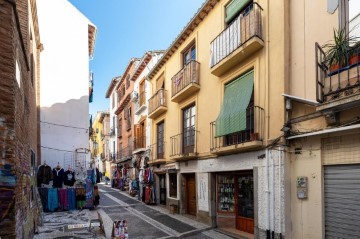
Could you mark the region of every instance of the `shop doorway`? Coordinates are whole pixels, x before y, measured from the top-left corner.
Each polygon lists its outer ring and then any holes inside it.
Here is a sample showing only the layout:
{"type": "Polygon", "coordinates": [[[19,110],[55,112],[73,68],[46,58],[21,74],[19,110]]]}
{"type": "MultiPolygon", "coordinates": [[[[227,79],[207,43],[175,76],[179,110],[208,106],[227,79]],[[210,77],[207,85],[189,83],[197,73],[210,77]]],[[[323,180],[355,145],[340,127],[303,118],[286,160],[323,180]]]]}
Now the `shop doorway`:
{"type": "Polygon", "coordinates": [[[238,196],[237,202],[236,229],[253,234],[254,232],[254,208],[253,177],[252,173],[245,175],[239,175],[237,178],[238,196]]]}
{"type": "Polygon", "coordinates": [[[218,227],[226,229],[235,228],[241,231],[253,234],[254,232],[254,196],[253,171],[241,171],[237,172],[233,172],[218,174],[217,177],[217,190],[216,188],[217,196],[217,221],[218,227]]]}
{"type": "Polygon", "coordinates": [[[166,205],[166,187],[165,174],[159,174],[159,178],[160,192],[160,204],[165,205],[166,205]]]}
{"type": "Polygon", "coordinates": [[[196,187],[195,174],[188,174],[190,175],[186,175],[186,188],[187,206],[187,212],[188,214],[196,216],[196,187]]]}

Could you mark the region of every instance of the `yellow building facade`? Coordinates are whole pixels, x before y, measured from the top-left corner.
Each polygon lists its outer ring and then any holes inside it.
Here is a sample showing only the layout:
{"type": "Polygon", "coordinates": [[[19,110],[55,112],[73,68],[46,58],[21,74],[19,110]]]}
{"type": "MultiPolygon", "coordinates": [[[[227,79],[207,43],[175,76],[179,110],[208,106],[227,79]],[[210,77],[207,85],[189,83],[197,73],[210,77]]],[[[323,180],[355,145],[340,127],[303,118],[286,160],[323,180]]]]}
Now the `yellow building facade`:
{"type": "Polygon", "coordinates": [[[349,200],[352,209],[338,205],[343,190],[349,199],[356,189],[341,190],[342,184],[355,188],[359,185],[358,181],[342,181],[336,177],[337,173],[344,175],[350,173],[355,180],[360,160],[356,155],[359,138],[357,125],[359,116],[357,87],[358,69],[356,45],[348,48],[349,55],[353,56],[336,73],[327,63],[326,50],[320,47],[333,38],[333,29],[343,25],[349,33],[355,24],[350,21],[354,16],[350,1],[329,1],[325,2],[287,1],[207,0],[174,41],[154,68],[149,74],[152,96],[149,101],[149,117],[152,121],[151,128],[151,157],[149,162],[155,174],[158,196],[171,211],[194,216],[199,220],[229,233],[235,233],[246,238],[325,238],[339,235],[348,225],[357,233],[355,226],[350,224],[356,217],[356,202],[349,200]],[[333,216],[340,210],[345,211],[339,221],[333,216]],[[332,187],[332,178],[339,187],[332,187]]]}
{"type": "Polygon", "coordinates": [[[288,3],[280,1],[270,3],[266,1],[214,1],[206,1],[173,43],[149,75],[153,95],[149,102],[149,116],[152,120],[151,144],[156,146],[152,148],[152,156],[149,162],[153,167],[159,186],[159,191],[166,189],[166,204],[169,209],[180,213],[193,215],[199,220],[223,230],[235,231],[241,235],[249,237],[263,238],[270,234],[285,235],[289,226],[286,222],[291,220],[284,210],[290,199],[285,194],[286,163],[281,130],[284,124],[284,99],[282,95],[289,86],[286,82],[287,73],[285,66],[289,59],[288,43],[289,25],[280,23],[288,22],[288,3]]]}
{"type": "Polygon", "coordinates": [[[109,136],[110,138],[109,129],[109,120],[110,122],[109,116],[109,112],[105,111],[98,111],[93,122],[92,127],[92,133],[90,137],[90,143],[91,159],[94,164],[99,170],[101,173],[106,171],[110,172],[111,168],[110,162],[111,160],[109,154],[109,136]]]}

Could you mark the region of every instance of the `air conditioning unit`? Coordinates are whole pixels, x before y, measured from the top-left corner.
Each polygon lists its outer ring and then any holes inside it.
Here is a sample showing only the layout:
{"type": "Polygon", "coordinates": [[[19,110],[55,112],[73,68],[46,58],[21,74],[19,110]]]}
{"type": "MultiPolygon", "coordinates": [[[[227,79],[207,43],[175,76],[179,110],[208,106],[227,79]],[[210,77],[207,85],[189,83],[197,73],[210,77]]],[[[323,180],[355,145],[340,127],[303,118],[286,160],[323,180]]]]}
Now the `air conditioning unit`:
{"type": "Polygon", "coordinates": [[[131,100],[132,102],[136,102],[138,99],[138,92],[134,91],[131,93],[131,100]]]}

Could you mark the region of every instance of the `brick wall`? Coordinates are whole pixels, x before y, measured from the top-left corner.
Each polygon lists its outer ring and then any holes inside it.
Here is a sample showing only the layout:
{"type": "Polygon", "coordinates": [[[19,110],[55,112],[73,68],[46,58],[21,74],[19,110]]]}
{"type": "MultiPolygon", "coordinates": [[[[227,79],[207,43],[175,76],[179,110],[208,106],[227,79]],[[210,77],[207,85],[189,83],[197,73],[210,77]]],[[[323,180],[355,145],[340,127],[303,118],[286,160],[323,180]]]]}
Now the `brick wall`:
{"type": "MultiPolygon", "coordinates": [[[[31,71],[29,62],[30,50],[29,23],[28,0],[0,0],[0,104],[0,198],[0,238],[31,238],[33,233],[36,222],[38,208],[33,193],[36,189],[35,173],[31,166],[31,149],[37,156],[37,124],[36,89],[36,84],[31,82],[31,71]],[[16,61],[18,61],[21,79],[20,87],[16,80],[16,61]]],[[[36,49],[33,53],[37,54],[39,53],[36,49]]]]}

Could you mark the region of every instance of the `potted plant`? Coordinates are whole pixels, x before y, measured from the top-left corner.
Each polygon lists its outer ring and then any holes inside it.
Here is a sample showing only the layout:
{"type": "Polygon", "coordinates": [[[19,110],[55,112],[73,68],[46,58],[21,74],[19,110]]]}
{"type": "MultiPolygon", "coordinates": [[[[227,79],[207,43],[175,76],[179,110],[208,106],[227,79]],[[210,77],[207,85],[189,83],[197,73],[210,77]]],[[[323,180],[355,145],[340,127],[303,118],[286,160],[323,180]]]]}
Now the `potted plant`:
{"type": "Polygon", "coordinates": [[[352,66],[358,64],[360,61],[360,42],[358,42],[353,46],[351,48],[351,52],[349,61],[349,65],[352,66]]]}
{"type": "Polygon", "coordinates": [[[350,46],[357,42],[357,37],[355,37],[346,33],[345,28],[343,28],[338,30],[334,29],[333,34],[334,39],[322,46],[325,52],[325,63],[330,69],[330,73],[335,71],[339,71],[341,68],[349,65],[349,58],[352,53],[350,46]]]}

